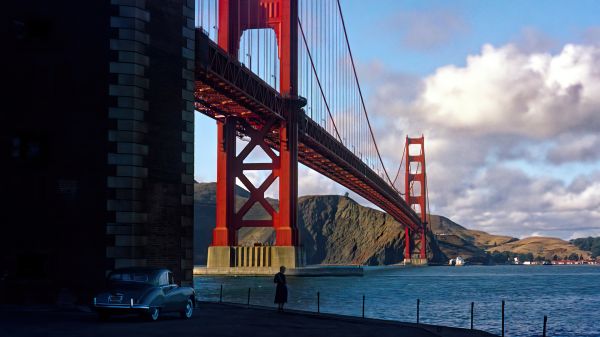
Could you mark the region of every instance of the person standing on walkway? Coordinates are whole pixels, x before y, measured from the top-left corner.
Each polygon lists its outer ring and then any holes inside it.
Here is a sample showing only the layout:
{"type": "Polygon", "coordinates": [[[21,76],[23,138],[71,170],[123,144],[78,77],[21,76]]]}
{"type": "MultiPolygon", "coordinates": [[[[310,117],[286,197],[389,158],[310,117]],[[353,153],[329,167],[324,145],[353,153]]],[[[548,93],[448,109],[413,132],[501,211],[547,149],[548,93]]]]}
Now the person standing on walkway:
{"type": "Polygon", "coordinates": [[[278,303],[278,311],[282,313],[284,305],[287,301],[288,293],[287,289],[285,273],[286,269],[284,265],[280,267],[280,272],[275,275],[274,279],[274,283],[276,283],[276,290],[274,303],[278,303]]]}

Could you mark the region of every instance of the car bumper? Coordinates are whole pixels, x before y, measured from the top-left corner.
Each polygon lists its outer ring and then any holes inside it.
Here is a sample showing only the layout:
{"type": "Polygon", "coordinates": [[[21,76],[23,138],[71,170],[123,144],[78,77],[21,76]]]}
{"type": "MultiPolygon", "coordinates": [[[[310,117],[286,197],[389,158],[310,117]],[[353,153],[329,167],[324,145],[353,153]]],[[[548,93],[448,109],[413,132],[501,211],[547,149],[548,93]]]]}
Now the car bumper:
{"type": "Polygon", "coordinates": [[[121,311],[125,312],[130,311],[147,311],[151,308],[150,307],[149,305],[135,304],[132,305],[128,304],[107,304],[97,303],[93,305],[93,309],[100,310],[121,311]]]}

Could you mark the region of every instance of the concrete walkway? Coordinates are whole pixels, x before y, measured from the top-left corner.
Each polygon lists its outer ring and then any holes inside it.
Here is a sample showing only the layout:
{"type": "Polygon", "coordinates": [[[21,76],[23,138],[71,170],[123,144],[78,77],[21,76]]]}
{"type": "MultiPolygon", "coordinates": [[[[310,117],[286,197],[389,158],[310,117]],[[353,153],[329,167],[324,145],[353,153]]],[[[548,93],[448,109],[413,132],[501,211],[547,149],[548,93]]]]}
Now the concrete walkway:
{"type": "Polygon", "coordinates": [[[274,337],[309,336],[314,337],[395,336],[428,337],[432,336],[455,337],[479,337],[496,336],[482,331],[424,325],[420,325],[354,317],[293,311],[279,313],[269,308],[247,307],[239,305],[208,303],[200,303],[191,319],[184,320],[175,315],[170,316],[164,315],[156,322],[148,322],[136,316],[126,316],[116,317],[107,322],[100,322],[93,313],[77,311],[62,311],[50,308],[0,307],[0,336],[6,337],[21,336],[59,336],[63,337],[100,336],[219,336],[244,337],[249,336],[274,337]]]}

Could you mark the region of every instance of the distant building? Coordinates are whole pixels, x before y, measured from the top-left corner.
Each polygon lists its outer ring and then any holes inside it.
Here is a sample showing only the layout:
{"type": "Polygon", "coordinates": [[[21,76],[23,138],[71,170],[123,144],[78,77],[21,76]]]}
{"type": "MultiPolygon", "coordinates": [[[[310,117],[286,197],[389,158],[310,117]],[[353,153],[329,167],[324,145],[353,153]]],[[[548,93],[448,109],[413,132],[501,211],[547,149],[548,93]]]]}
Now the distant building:
{"type": "Polygon", "coordinates": [[[582,265],[586,264],[593,265],[599,265],[600,261],[591,259],[586,259],[588,260],[554,260],[553,259],[552,264],[557,265],[582,265]]]}
{"type": "Polygon", "coordinates": [[[48,1],[8,1],[3,7],[5,22],[1,31],[4,65],[4,97],[0,125],[2,216],[3,233],[0,237],[0,301],[54,301],[59,291],[77,294],[79,302],[102,283],[106,272],[117,267],[149,265],[164,266],[174,270],[178,279],[187,284],[192,282],[194,66],[194,0],[174,0],[48,1]]]}
{"type": "Polygon", "coordinates": [[[450,259],[449,261],[449,265],[454,266],[461,266],[465,264],[465,260],[461,257],[459,256],[454,259],[450,259]]]}

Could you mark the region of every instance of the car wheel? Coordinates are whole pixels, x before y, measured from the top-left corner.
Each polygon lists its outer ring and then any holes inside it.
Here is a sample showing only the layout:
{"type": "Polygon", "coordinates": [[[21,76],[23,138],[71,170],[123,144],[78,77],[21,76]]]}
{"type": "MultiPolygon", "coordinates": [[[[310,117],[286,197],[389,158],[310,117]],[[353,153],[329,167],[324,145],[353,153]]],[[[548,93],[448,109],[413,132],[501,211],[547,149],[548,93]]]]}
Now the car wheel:
{"type": "Polygon", "coordinates": [[[194,305],[192,299],[188,299],[186,305],[184,309],[180,314],[182,318],[188,319],[192,317],[194,305]]]}
{"type": "Polygon", "coordinates": [[[150,321],[154,321],[158,320],[160,311],[160,309],[156,307],[151,307],[153,308],[150,308],[147,316],[150,321]]]}

